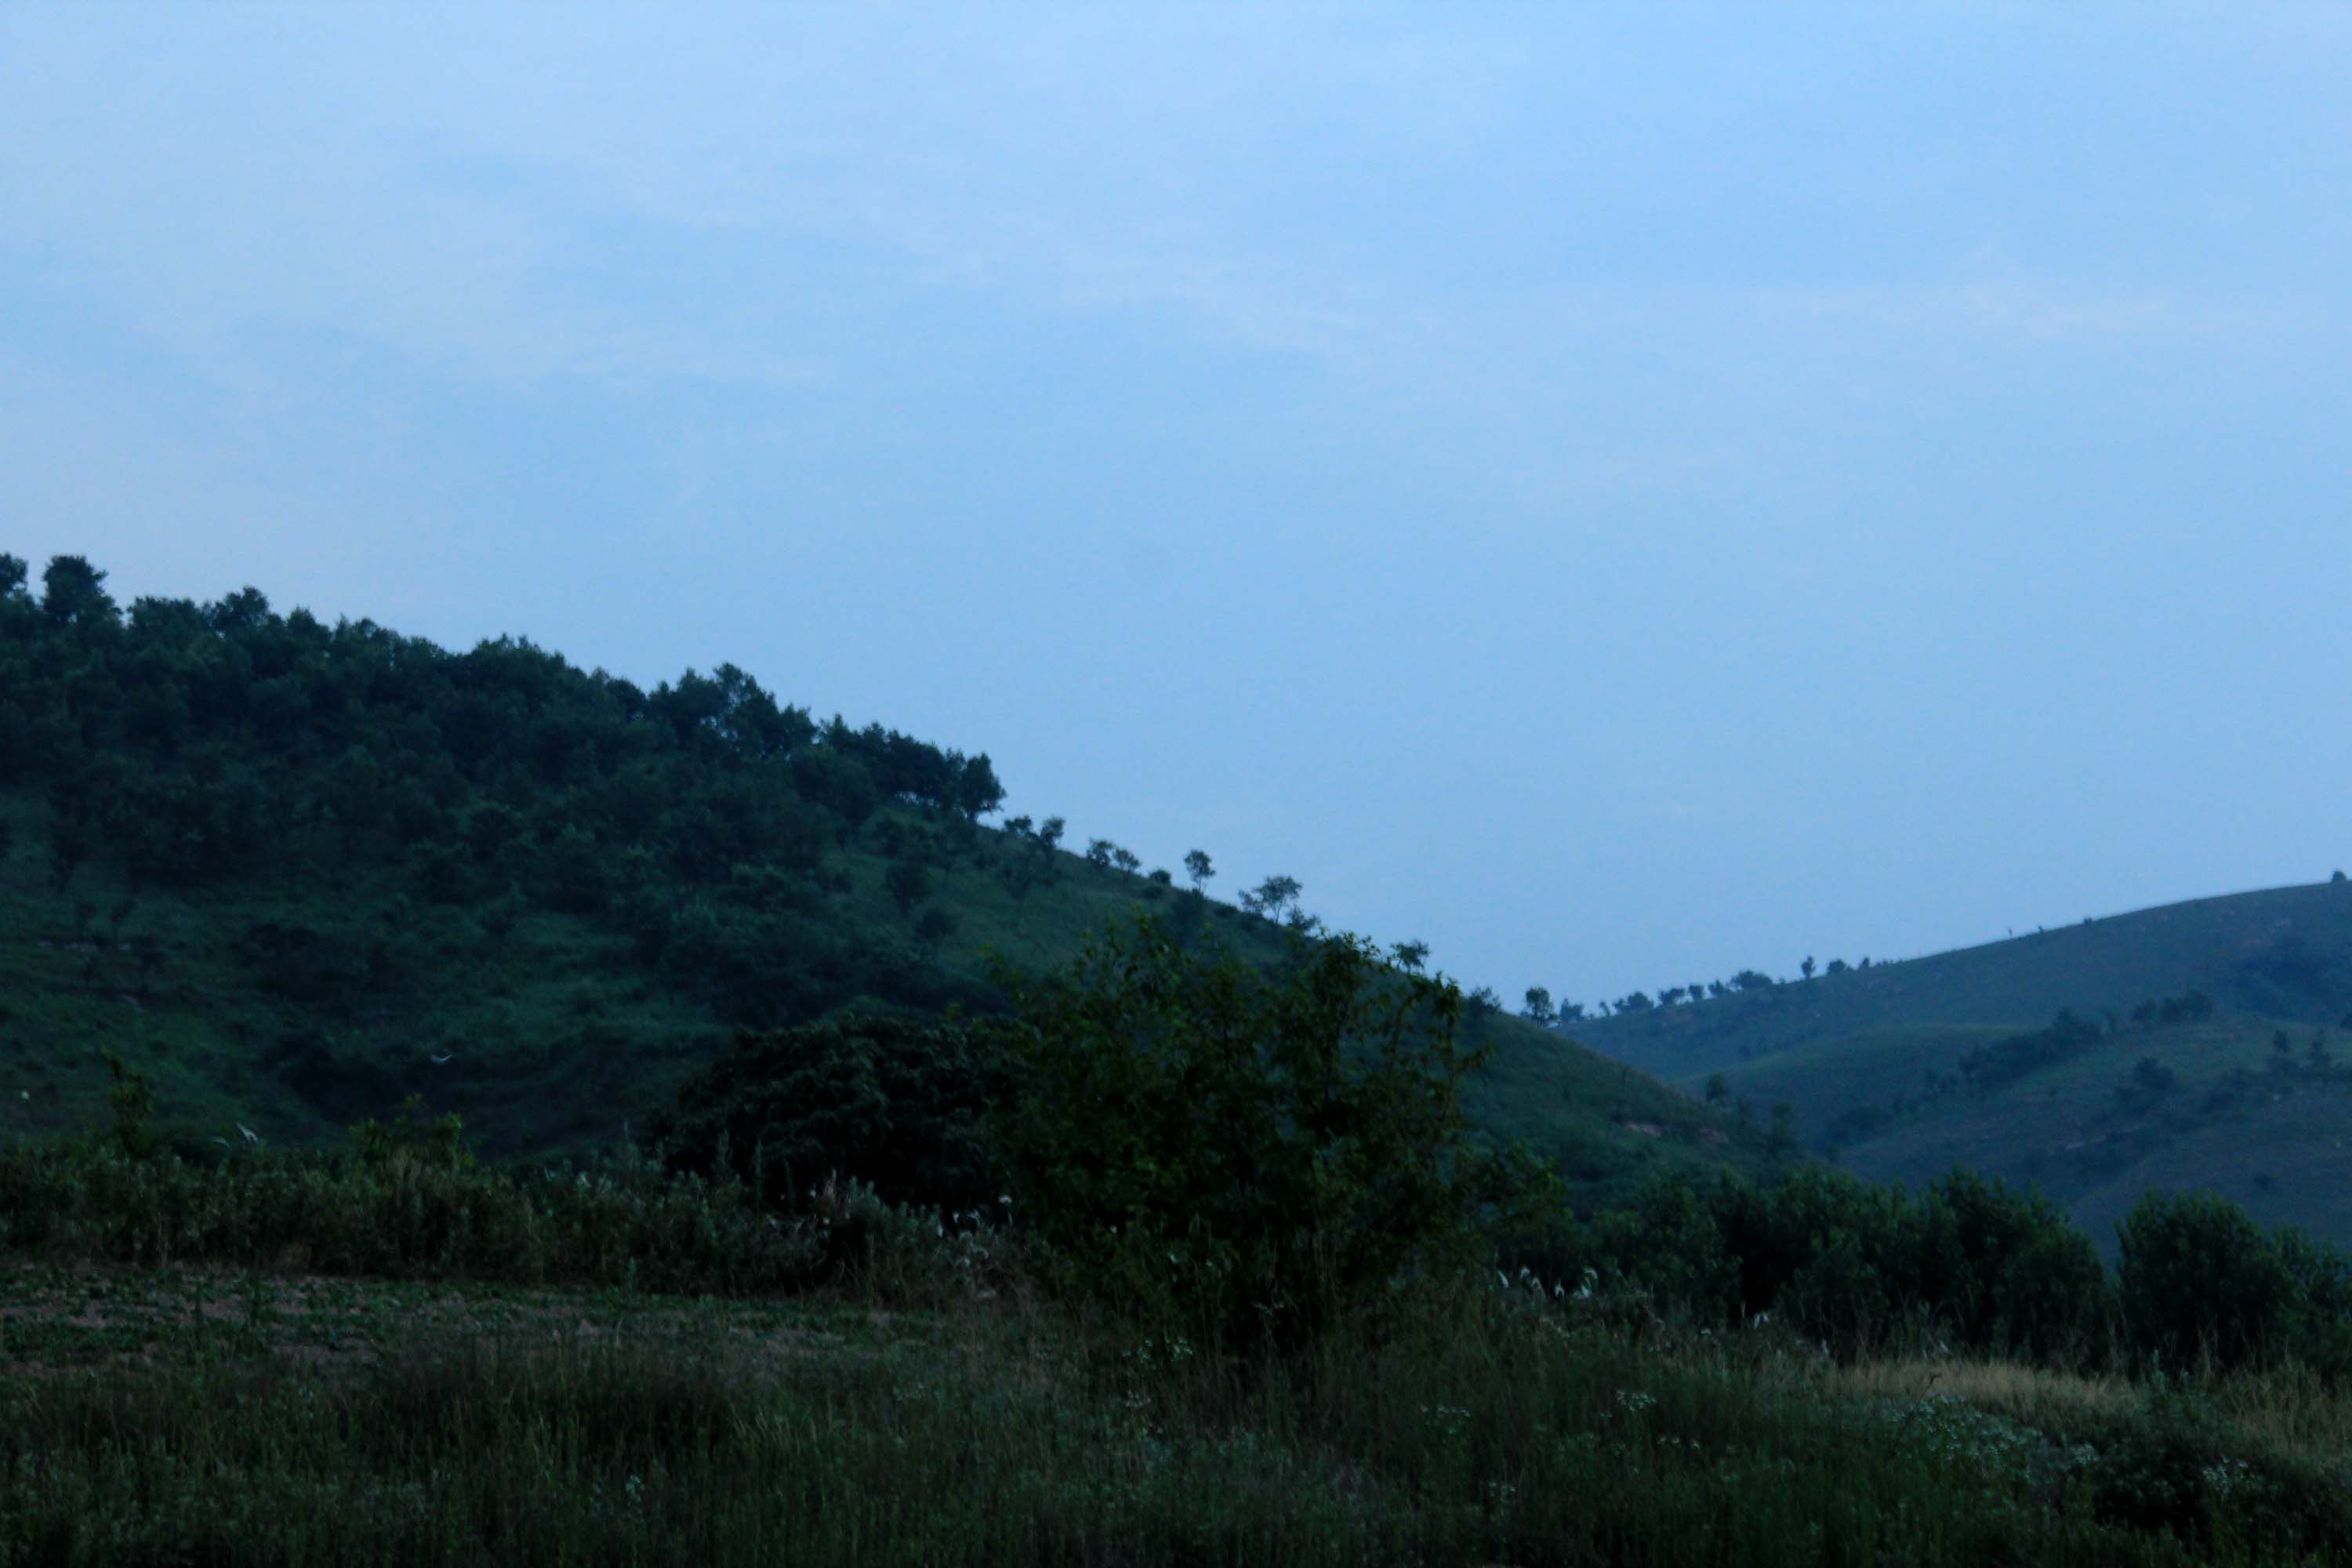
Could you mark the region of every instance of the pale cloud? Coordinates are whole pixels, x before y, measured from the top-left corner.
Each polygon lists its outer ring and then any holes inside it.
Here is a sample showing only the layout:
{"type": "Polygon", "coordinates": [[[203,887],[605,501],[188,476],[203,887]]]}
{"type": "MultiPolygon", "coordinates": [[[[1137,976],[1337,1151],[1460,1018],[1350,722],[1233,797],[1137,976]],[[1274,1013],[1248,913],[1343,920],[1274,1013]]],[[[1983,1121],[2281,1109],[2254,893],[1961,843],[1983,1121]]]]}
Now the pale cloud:
{"type": "Polygon", "coordinates": [[[1848,324],[1899,333],[1976,337],[2008,344],[2095,347],[2146,342],[2214,340],[2241,344],[2316,330],[2330,323],[2332,311],[2319,300],[2200,296],[2172,289],[2116,289],[2053,279],[2007,274],[1942,281],[1807,289],[1758,290],[1752,297],[1758,313],[1769,321],[1848,324]]]}

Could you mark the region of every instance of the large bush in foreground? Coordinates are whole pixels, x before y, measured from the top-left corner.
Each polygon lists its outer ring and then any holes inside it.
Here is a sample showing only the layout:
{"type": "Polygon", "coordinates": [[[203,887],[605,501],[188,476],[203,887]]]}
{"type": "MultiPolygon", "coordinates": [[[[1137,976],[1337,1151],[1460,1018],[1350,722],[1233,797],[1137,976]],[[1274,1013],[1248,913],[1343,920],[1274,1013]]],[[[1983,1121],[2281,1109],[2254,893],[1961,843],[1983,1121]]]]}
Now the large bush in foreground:
{"type": "Polygon", "coordinates": [[[1599,1215],[1590,1226],[1587,1256],[1597,1278],[1646,1290],[1655,1307],[1684,1312],[1704,1325],[1769,1316],[1849,1356],[1912,1334],[1960,1350],[2076,1366],[2101,1365],[2110,1349],[2113,1295],[2091,1241],[2045,1198],[1959,1171],[1935,1181],[1919,1196],[1818,1167],[1801,1166],[1762,1187],[1727,1173],[1703,1189],[1676,1175],[1652,1184],[1628,1206],[1599,1215]]]}
{"type": "Polygon", "coordinates": [[[1270,975],[1220,950],[1187,950],[1149,918],[1091,941],[1069,967],[1042,980],[1010,979],[1026,1026],[1014,1039],[1014,1089],[999,1103],[993,1123],[1019,1227],[1030,1234],[1049,1282],[1179,1334],[1244,1347],[1300,1343],[1414,1267],[1457,1268],[1481,1252],[1480,1211],[1495,1194],[1499,1166],[1469,1142],[1458,1089],[1475,1058],[1455,1042],[1462,997],[1452,984],[1401,973],[1356,938],[1297,942],[1287,964],[1270,975]]]}
{"type": "Polygon", "coordinates": [[[998,1022],[933,1021],[873,1015],[737,1037],[733,1051],[692,1075],[672,1108],[656,1118],[651,1135],[670,1168],[718,1179],[740,1179],[773,1207],[795,1208],[809,1189],[834,1176],[867,1184],[887,1201],[960,1208],[985,1205],[995,1197],[982,1122],[1005,1026],[998,1022]]]}
{"type": "Polygon", "coordinates": [[[2264,1231],[2236,1205],[2212,1194],[2168,1194],[2151,1193],[2120,1224],[2119,1294],[2132,1348],[2141,1359],[2170,1372],[2205,1364],[2224,1371],[2291,1360],[2303,1363],[2334,1384],[2352,1374],[2352,1258],[2290,1226],[2264,1231]]]}

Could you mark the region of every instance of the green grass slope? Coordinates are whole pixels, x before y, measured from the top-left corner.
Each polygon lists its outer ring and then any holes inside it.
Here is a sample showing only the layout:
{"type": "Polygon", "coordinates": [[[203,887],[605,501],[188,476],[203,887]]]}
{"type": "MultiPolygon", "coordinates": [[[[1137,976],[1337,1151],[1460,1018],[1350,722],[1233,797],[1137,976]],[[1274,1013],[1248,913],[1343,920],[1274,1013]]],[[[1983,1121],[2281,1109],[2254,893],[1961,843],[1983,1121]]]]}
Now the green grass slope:
{"type": "MultiPolygon", "coordinates": [[[[579,1153],[611,1142],[671,1097],[684,1076],[727,1047],[734,1028],[714,1005],[641,963],[628,940],[560,910],[415,902],[393,874],[353,869],[331,889],[264,877],[209,889],[137,889],[102,860],[83,866],[61,890],[37,854],[46,808],[18,795],[0,793],[14,845],[0,860],[0,1131],[47,1135],[104,1124],[113,1054],[152,1085],[159,1123],[183,1141],[241,1140],[240,1126],[275,1142],[316,1142],[419,1093],[435,1110],[457,1110],[487,1151],[501,1154],[579,1153]],[[370,994],[313,995],[274,988],[247,934],[259,929],[328,930],[383,923],[398,932],[395,978],[370,994]]],[[[1469,1088],[1474,1116],[1496,1138],[1520,1138],[1559,1161],[1586,1202],[1615,1201],[1660,1171],[1760,1166],[1758,1141],[1680,1092],[1517,1018],[1496,1015],[1470,1026],[1493,1044],[1492,1062],[1469,1088]]],[[[1192,910],[1238,950],[1272,963],[1284,948],[1273,923],[1066,855],[1059,876],[1015,899],[988,863],[945,874],[931,897],[956,922],[938,951],[946,972],[978,983],[993,953],[1030,965],[1055,963],[1104,922],[1152,911],[1181,927],[1192,910]]],[[[876,920],[888,905],[883,857],[853,847],[840,861],[876,920]]]]}
{"type": "MultiPolygon", "coordinates": [[[[1916,1184],[1958,1164],[2038,1186],[2062,1203],[2101,1247],[2112,1252],[2116,1223],[2147,1190],[2212,1190],[2238,1203],[2264,1225],[2294,1224],[2337,1244],[2352,1243],[2352,1072],[2336,1058],[2347,1043],[2337,1030],[2242,1016],[2147,1028],[2124,1027],[2088,1047],[1986,1093],[1971,1092],[1948,1078],[1940,1096],[1924,1089],[1924,1070],[1910,1081],[1912,1105],[1839,1152],[1857,1175],[1916,1184]]],[[[1901,1094],[1906,1081],[1890,1063],[1883,1081],[1890,1096],[1901,1094]]],[[[1735,1083],[1767,1082],[1760,1066],[1732,1076],[1735,1083]]]]}

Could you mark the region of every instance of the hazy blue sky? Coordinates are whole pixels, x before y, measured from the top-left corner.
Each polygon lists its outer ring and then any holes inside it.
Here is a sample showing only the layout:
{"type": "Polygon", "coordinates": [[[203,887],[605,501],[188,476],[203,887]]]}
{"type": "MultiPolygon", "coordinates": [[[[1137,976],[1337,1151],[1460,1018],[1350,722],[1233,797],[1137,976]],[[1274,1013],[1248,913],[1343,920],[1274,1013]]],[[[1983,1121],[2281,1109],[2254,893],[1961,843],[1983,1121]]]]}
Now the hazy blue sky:
{"type": "Polygon", "coordinates": [[[0,549],[90,554],[121,592],[211,597],[235,587],[462,644],[509,631],[646,682],[732,658],[789,700],[994,755],[1016,811],[1055,813],[1164,865],[1206,847],[1230,889],[1285,870],[1334,925],[1428,942],[1466,980],[1584,998],[1830,955],[1907,954],[2180,897],[2319,878],[2352,857],[2347,668],[2352,574],[2352,7],[1616,6],[857,8],[0,7],[0,549]]]}

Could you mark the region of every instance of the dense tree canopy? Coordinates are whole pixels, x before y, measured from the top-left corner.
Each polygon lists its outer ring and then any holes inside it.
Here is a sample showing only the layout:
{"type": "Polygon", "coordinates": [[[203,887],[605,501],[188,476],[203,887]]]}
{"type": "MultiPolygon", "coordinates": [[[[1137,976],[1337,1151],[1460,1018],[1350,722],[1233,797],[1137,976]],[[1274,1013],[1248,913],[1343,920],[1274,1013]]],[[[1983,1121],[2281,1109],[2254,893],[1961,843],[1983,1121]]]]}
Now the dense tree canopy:
{"type": "MultiPolygon", "coordinates": [[[[281,615],[250,587],[211,604],[142,596],[123,612],[90,562],[64,555],[47,564],[36,598],[24,561],[0,555],[0,783],[47,796],[49,872],[62,887],[101,854],[137,883],[187,889],[267,874],[330,878],[358,864],[396,868],[419,900],[447,904],[511,898],[603,921],[634,937],[643,956],[712,998],[733,1021],[763,1028],[803,1020],[858,994],[933,1007],[959,988],[927,960],[915,928],[924,856],[950,857],[1004,795],[991,763],[877,726],[818,721],[730,663],[646,689],[602,671],[584,671],[524,640],[500,637],[458,654],[364,621],[327,624],[299,609],[281,615]],[[937,825],[899,845],[893,885],[906,929],[858,930],[836,907],[847,883],[828,858],[892,802],[937,825]]],[[[257,932],[255,957],[281,985],[343,985],[371,971],[359,943],[318,931],[257,932]]]]}

